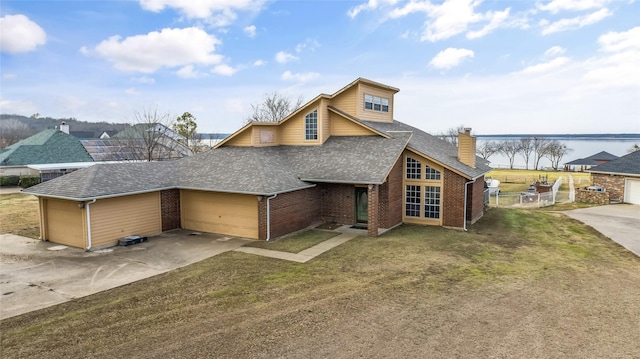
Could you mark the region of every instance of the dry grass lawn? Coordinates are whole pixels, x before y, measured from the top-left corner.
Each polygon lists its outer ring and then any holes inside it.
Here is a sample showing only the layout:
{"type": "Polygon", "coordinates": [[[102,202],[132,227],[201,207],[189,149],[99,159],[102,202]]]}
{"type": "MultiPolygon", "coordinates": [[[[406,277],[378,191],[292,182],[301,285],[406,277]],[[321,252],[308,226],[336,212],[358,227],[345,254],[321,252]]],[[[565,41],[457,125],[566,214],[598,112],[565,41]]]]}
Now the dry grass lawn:
{"type": "Polygon", "coordinates": [[[18,193],[13,194],[4,194],[0,195],[0,233],[9,233],[23,236],[31,238],[38,238],[40,234],[39,229],[39,224],[38,201],[35,196],[18,193]]]}
{"type": "Polygon", "coordinates": [[[467,232],[442,228],[404,225],[378,238],[356,238],[304,264],[295,263],[236,252],[231,252],[152,278],[0,322],[2,358],[61,358],[84,357],[120,358],[285,357],[379,358],[388,357],[470,358],[487,357],[514,358],[637,358],[640,333],[640,259],[590,228],[559,213],[498,209],[492,209],[467,232]]]}

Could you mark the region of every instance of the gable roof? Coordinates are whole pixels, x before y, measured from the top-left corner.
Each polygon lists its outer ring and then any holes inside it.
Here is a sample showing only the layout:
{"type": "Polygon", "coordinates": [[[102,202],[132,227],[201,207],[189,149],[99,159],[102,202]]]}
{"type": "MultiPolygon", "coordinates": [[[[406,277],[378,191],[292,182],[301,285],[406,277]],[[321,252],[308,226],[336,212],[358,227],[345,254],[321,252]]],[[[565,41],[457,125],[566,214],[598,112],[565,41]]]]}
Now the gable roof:
{"type": "Polygon", "coordinates": [[[598,153],[585,158],[578,159],[565,163],[565,165],[586,165],[593,166],[601,164],[601,161],[609,161],[617,159],[619,157],[604,151],[598,153]]]}
{"type": "Polygon", "coordinates": [[[469,179],[474,179],[490,171],[492,168],[486,164],[485,160],[479,157],[476,158],[476,167],[474,168],[464,164],[458,160],[458,152],[457,147],[435,136],[429,134],[421,130],[401,122],[395,120],[391,123],[367,121],[360,121],[363,123],[375,129],[391,134],[398,132],[410,132],[413,134],[408,144],[409,148],[469,179]]]}
{"type": "Polygon", "coordinates": [[[622,175],[640,176],[640,151],[635,151],[628,154],[606,163],[593,167],[586,171],[593,173],[615,174],[622,175]]]}
{"type": "Polygon", "coordinates": [[[359,184],[382,184],[412,136],[408,133],[399,133],[390,138],[375,136],[357,136],[331,137],[321,146],[228,147],[214,149],[177,161],[100,164],[54,179],[24,190],[24,192],[36,195],[82,201],[97,198],[104,198],[176,188],[261,195],[270,195],[298,190],[315,186],[314,182],[350,183],[359,184]]]}
{"type": "Polygon", "coordinates": [[[92,162],[93,160],[89,154],[84,148],[78,138],[55,129],[45,130],[5,148],[0,154],[0,166],[17,166],[35,164],[68,163],[75,162],[92,162]]]}

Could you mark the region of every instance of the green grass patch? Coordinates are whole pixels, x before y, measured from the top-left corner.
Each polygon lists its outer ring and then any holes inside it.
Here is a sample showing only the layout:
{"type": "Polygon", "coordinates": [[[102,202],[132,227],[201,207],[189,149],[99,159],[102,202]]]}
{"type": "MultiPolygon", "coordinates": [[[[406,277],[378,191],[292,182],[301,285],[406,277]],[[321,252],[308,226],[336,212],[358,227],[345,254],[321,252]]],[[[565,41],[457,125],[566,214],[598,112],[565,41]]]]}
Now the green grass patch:
{"type": "Polygon", "coordinates": [[[244,246],[249,247],[260,248],[285,252],[296,253],[314,246],[340,234],[336,232],[318,230],[310,230],[272,241],[255,241],[244,246]]]}

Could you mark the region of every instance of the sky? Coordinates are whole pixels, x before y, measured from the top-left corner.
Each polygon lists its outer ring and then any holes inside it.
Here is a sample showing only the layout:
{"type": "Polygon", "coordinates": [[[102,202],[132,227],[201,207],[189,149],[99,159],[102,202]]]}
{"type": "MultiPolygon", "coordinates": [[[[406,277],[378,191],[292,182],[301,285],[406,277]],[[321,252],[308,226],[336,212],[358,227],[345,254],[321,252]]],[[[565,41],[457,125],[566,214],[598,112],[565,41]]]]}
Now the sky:
{"type": "Polygon", "coordinates": [[[3,0],[0,4],[0,113],[76,119],[84,121],[134,122],[136,113],[154,110],[176,117],[188,111],[197,119],[198,132],[235,132],[251,112],[251,106],[260,103],[267,93],[277,92],[290,98],[309,101],[321,93],[332,94],[361,76],[400,89],[395,98],[394,118],[434,134],[460,126],[471,127],[476,134],[569,133],[640,133],[640,0],[411,0],[290,1],[248,0],[151,0],[127,1],[3,0]]]}

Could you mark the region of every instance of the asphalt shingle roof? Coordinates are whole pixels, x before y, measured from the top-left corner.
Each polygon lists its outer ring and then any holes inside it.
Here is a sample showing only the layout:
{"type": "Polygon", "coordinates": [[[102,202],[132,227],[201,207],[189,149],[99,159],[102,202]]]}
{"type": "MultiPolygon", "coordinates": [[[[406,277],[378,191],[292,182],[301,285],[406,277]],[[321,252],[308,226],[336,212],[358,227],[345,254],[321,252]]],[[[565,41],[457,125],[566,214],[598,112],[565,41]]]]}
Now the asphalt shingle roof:
{"type": "Polygon", "coordinates": [[[586,171],[590,172],[603,173],[622,174],[626,174],[636,176],[640,176],[640,151],[635,151],[628,154],[606,163],[593,167],[586,171]]]}
{"type": "Polygon", "coordinates": [[[485,160],[480,157],[476,157],[476,167],[474,168],[466,165],[458,160],[458,156],[457,147],[435,136],[429,134],[421,130],[401,122],[395,120],[391,123],[387,123],[368,121],[359,121],[364,124],[378,131],[390,134],[392,134],[396,131],[407,131],[413,134],[408,144],[410,148],[426,156],[471,178],[476,178],[486,173],[493,168],[487,165],[485,160]]]}
{"type": "Polygon", "coordinates": [[[565,163],[567,165],[584,165],[595,166],[601,163],[597,161],[609,161],[617,159],[618,157],[605,151],[602,151],[598,153],[588,157],[575,160],[565,163]]]}
{"type": "Polygon", "coordinates": [[[82,145],[78,138],[55,129],[45,130],[5,148],[0,154],[0,166],[17,166],[35,164],[70,163],[73,162],[93,162],[92,158],[82,145]]]}

